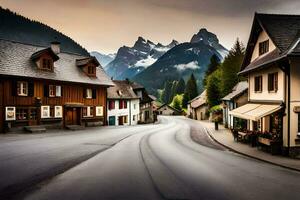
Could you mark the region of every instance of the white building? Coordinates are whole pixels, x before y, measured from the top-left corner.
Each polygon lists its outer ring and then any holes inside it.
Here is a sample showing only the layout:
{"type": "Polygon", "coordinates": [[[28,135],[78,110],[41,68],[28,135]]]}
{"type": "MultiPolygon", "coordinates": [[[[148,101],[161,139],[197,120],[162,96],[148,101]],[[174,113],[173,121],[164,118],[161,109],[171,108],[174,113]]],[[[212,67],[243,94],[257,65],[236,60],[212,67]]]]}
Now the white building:
{"type": "Polygon", "coordinates": [[[107,115],[108,125],[112,126],[115,125],[136,125],[138,122],[140,109],[139,105],[140,101],[139,97],[136,95],[128,81],[124,80],[125,81],[114,81],[112,82],[116,85],[113,87],[111,87],[107,89],[107,115]]]}

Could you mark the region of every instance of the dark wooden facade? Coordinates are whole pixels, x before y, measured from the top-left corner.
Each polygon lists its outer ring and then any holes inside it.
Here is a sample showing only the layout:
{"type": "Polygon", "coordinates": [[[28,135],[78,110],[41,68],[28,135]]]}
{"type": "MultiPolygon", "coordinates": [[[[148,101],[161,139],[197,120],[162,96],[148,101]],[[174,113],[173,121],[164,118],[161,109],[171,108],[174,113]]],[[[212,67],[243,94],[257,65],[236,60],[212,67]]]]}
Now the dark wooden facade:
{"type": "Polygon", "coordinates": [[[8,126],[12,128],[33,125],[43,125],[59,127],[64,127],[71,124],[84,125],[88,122],[106,122],[106,87],[97,85],[84,84],[53,81],[23,78],[9,77],[1,77],[0,88],[0,130],[5,131],[8,126]],[[37,113],[33,120],[28,116],[26,120],[5,121],[5,108],[10,106],[18,108],[28,109],[28,115],[30,115],[32,110],[37,113]],[[16,88],[13,87],[15,81],[22,81],[30,83],[31,87],[33,86],[33,94],[30,96],[19,96],[13,93],[16,88]],[[50,106],[51,110],[55,106],[63,106],[63,113],[62,118],[55,118],[50,116],[49,118],[41,118],[41,106],[50,106]],[[50,85],[57,85],[61,86],[61,97],[48,97],[45,93],[45,89],[50,85]],[[94,107],[90,117],[83,117],[83,108],[87,106],[94,107]],[[87,88],[92,89],[94,94],[91,99],[86,98],[84,93],[87,88]],[[103,116],[96,116],[96,106],[103,106],[103,116]]]}

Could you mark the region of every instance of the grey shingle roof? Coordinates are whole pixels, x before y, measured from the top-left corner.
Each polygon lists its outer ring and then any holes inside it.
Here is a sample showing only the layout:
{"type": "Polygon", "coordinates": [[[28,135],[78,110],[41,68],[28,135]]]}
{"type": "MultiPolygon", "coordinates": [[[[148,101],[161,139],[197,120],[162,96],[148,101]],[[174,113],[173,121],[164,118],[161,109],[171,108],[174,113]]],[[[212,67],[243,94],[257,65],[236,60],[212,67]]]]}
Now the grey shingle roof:
{"type": "Polygon", "coordinates": [[[43,71],[38,69],[35,63],[31,60],[31,56],[35,53],[46,48],[30,45],[9,41],[4,40],[0,40],[0,75],[8,75],[26,77],[54,80],[70,82],[110,86],[114,84],[105,73],[101,66],[97,68],[97,77],[88,77],[80,68],[76,66],[76,59],[80,59],[87,58],[86,56],[76,55],[77,54],[62,53],[58,54],[59,59],[54,63],[54,72],[43,71]]]}
{"type": "Polygon", "coordinates": [[[190,101],[189,102],[192,108],[197,108],[201,106],[206,104],[207,102],[207,90],[204,90],[202,93],[190,101]]]}
{"type": "Polygon", "coordinates": [[[242,81],[244,82],[240,82],[236,84],[232,90],[232,92],[228,94],[224,97],[223,98],[222,100],[226,100],[229,101],[236,97],[240,95],[248,89],[248,82],[246,81],[242,81]]]}
{"type": "Polygon", "coordinates": [[[295,54],[300,53],[300,45],[298,44],[300,36],[300,15],[290,15],[268,14],[264,14],[256,13],[254,18],[251,32],[246,51],[245,57],[242,65],[240,74],[259,68],[264,67],[269,63],[283,58],[290,54],[295,54]],[[252,62],[251,61],[252,52],[254,48],[254,45],[258,37],[260,31],[265,30],[277,48],[275,51],[270,52],[264,56],[260,57],[252,62]]]}
{"type": "Polygon", "coordinates": [[[135,93],[131,85],[132,84],[125,80],[120,81],[116,80],[113,81],[114,85],[113,87],[109,87],[107,90],[107,98],[112,99],[139,99],[139,98],[135,93]]]}

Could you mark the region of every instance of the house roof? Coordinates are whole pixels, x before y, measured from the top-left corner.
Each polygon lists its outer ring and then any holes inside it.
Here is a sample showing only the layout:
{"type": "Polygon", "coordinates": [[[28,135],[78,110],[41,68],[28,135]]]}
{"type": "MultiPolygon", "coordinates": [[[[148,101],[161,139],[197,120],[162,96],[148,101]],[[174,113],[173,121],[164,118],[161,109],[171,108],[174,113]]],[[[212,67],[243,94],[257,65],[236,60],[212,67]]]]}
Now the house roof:
{"type": "Polygon", "coordinates": [[[167,104],[164,104],[160,106],[157,110],[159,110],[164,107],[166,106],[172,110],[178,113],[180,113],[182,112],[173,107],[167,104]]]}
{"type": "Polygon", "coordinates": [[[120,81],[115,80],[113,81],[114,85],[113,87],[109,87],[107,90],[107,98],[112,99],[139,99],[139,98],[135,93],[131,85],[128,81],[124,80],[120,81]]]}
{"type": "Polygon", "coordinates": [[[240,82],[236,84],[232,90],[232,92],[228,94],[224,97],[223,98],[222,100],[226,100],[229,101],[236,97],[237,97],[247,90],[248,88],[248,82],[246,81],[242,81],[244,82],[240,82]]]}
{"type": "Polygon", "coordinates": [[[97,67],[96,77],[90,77],[85,74],[80,68],[76,66],[76,60],[79,59],[89,58],[90,57],[75,54],[67,53],[62,53],[58,54],[59,59],[54,63],[54,72],[45,71],[38,69],[35,63],[31,58],[31,56],[36,54],[46,49],[43,47],[31,45],[10,41],[0,39],[0,75],[18,76],[23,77],[53,80],[80,83],[109,86],[112,86],[113,84],[109,77],[106,74],[101,66],[97,67]]]}
{"type": "Polygon", "coordinates": [[[197,108],[207,103],[207,92],[205,89],[202,93],[193,99],[189,101],[190,104],[192,108],[197,108]]]}
{"type": "Polygon", "coordinates": [[[300,35],[300,15],[287,15],[271,14],[267,14],[255,13],[251,31],[246,50],[246,53],[241,68],[240,74],[242,74],[265,66],[266,63],[277,61],[287,56],[288,55],[300,53],[299,37],[300,35]],[[261,31],[265,31],[272,41],[277,48],[275,51],[270,52],[264,56],[258,58],[251,63],[251,59],[253,50],[258,37],[261,31]]]}
{"type": "Polygon", "coordinates": [[[145,87],[140,84],[136,82],[132,82],[131,84],[133,89],[135,90],[138,89],[145,89],[143,88],[145,87]]]}
{"type": "Polygon", "coordinates": [[[57,61],[59,58],[53,51],[51,48],[45,48],[47,49],[43,49],[34,53],[31,55],[31,59],[34,60],[38,59],[39,57],[45,53],[46,53],[50,54],[54,61],[57,61]]]}
{"type": "Polygon", "coordinates": [[[76,65],[78,66],[82,66],[92,62],[93,63],[97,66],[101,65],[100,64],[97,59],[93,56],[90,57],[78,59],[76,61],[76,65]]]}

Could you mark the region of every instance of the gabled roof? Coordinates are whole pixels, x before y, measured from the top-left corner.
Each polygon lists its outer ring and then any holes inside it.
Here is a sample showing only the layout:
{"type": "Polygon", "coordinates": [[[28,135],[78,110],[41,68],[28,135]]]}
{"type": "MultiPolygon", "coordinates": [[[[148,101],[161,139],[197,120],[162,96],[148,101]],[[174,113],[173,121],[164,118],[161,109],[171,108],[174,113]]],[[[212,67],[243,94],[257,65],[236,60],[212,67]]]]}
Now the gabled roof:
{"type": "Polygon", "coordinates": [[[93,63],[97,66],[101,65],[100,64],[97,59],[93,56],[85,58],[81,59],[77,59],[76,61],[76,65],[78,66],[82,66],[90,63],[93,63]]]}
{"type": "Polygon", "coordinates": [[[255,69],[262,67],[266,63],[271,60],[275,61],[280,59],[292,53],[299,53],[300,47],[297,46],[299,42],[298,40],[300,35],[300,15],[289,15],[271,14],[267,14],[255,13],[251,31],[246,50],[246,52],[243,63],[241,67],[241,74],[249,71],[255,69]],[[277,48],[277,50],[273,52],[269,52],[270,55],[268,57],[264,56],[257,59],[264,59],[260,61],[254,60],[259,64],[251,63],[250,65],[253,49],[255,48],[255,44],[261,31],[265,31],[272,41],[277,48]]]}
{"type": "Polygon", "coordinates": [[[43,49],[34,53],[31,55],[31,59],[35,61],[37,59],[42,55],[46,53],[50,55],[53,59],[55,61],[57,61],[59,58],[53,51],[51,48],[45,48],[47,49],[43,49]]]}
{"type": "Polygon", "coordinates": [[[248,82],[246,81],[242,81],[244,82],[240,82],[236,84],[232,90],[232,92],[228,94],[224,97],[223,97],[222,101],[223,100],[229,101],[236,97],[240,96],[243,92],[247,91],[248,87],[248,82]]]}
{"type": "Polygon", "coordinates": [[[45,49],[44,47],[37,46],[24,44],[0,39],[0,75],[16,76],[23,77],[43,79],[50,80],[65,81],[66,82],[81,83],[99,85],[110,86],[114,85],[109,77],[107,76],[102,67],[97,67],[96,72],[96,77],[90,77],[85,74],[81,69],[76,66],[76,60],[79,59],[89,58],[90,57],[75,54],[67,53],[59,53],[59,59],[54,64],[54,71],[52,72],[42,70],[38,69],[35,63],[31,58],[32,55],[45,49]]]}
{"type": "Polygon", "coordinates": [[[182,112],[171,106],[167,104],[164,104],[162,105],[158,108],[156,109],[159,110],[164,107],[168,107],[169,108],[175,112],[179,113],[183,113],[182,112]]]}
{"type": "Polygon", "coordinates": [[[207,90],[204,90],[202,93],[193,99],[189,101],[189,105],[190,104],[192,108],[197,108],[201,106],[206,104],[207,102],[207,90]]]}
{"type": "Polygon", "coordinates": [[[124,80],[120,81],[115,80],[113,81],[114,85],[113,87],[109,87],[107,90],[107,98],[112,99],[139,99],[139,98],[135,93],[131,85],[128,81],[124,80]]]}
{"type": "Polygon", "coordinates": [[[141,89],[145,89],[143,88],[145,87],[140,84],[136,82],[132,82],[131,84],[134,90],[141,89]]]}

